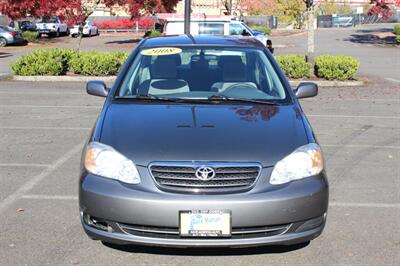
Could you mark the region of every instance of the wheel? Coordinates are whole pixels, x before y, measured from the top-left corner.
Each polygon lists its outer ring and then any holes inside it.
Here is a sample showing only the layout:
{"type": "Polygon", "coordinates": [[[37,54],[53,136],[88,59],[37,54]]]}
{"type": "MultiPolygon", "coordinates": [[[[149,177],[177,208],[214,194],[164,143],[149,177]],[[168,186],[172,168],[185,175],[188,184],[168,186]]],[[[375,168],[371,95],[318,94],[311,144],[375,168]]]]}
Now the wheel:
{"type": "Polygon", "coordinates": [[[56,37],[60,37],[60,32],[58,28],[57,31],[55,35],[56,37]]]}
{"type": "Polygon", "coordinates": [[[5,38],[0,37],[0,47],[3,47],[7,45],[7,42],[5,38]]]}

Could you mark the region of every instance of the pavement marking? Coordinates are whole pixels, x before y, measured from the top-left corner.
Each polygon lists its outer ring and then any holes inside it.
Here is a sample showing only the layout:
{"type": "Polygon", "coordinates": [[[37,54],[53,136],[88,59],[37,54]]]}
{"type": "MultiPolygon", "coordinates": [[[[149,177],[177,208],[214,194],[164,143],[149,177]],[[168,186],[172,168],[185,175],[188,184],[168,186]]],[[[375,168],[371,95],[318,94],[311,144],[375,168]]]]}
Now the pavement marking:
{"type": "Polygon", "coordinates": [[[41,195],[34,194],[30,195],[24,195],[20,198],[27,199],[36,199],[53,200],[78,200],[78,198],[77,196],[73,196],[65,195],[67,196],[57,195],[41,195]]]}
{"type": "Polygon", "coordinates": [[[370,118],[387,119],[400,119],[400,116],[374,116],[356,115],[333,115],[325,114],[327,115],[319,114],[306,114],[307,117],[314,117],[331,118],[370,118]]]}
{"type": "Polygon", "coordinates": [[[48,164],[40,164],[32,163],[34,164],[24,163],[0,163],[0,167],[50,167],[50,165],[48,164]]]}
{"type": "Polygon", "coordinates": [[[400,83],[400,80],[399,80],[392,78],[385,78],[386,80],[398,83],[400,83]]]}
{"type": "Polygon", "coordinates": [[[380,149],[378,148],[387,149],[400,149],[400,146],[395,146],[377,145],[350,145],[332,144],[321,144],[322,147],[334,147],[351,148],[373,148],[380,149]]]}
{"type": "Polygon", "coordinates": [[[21,130],[86,130],[84,131],[89,130],[92,128],[84,127],[9,127],[5,126],[7,127],[0,127],[0,131],[2,129],[21,130]]]}
{"type": "Polygon", "coordinates": [[[358,207],[377,208],[394,208],[399,209],[400,207],[400,203],[359,203],[341,202],[330,202],[329,205],[331,207],[358,207]]]}
{"type": "Polygon", "coordinates": [[[20,187],[13,193],[4,199],[0,203],[0,214],[3,212],[12,204],[22,196],[32,189],[32,188],[60,167],[77,153],[80,152],[84,144],[80,143],[74,147],[58,159],[52,164],[46,168],[40,173],[29,180],[24,185],[20,187]]]}
{"type": "MultiPolygon", "coordinates": [[[[345,202],[330,202],[329,205],[331,207],[358,207],[377,208],[400,208],[400,203],[365,203],[345,202]]],[[[32,194],[29,194],[21,196],[21,198],[26,199],[48,200],[71,200],[75,201],[78,200],[78,196],[66,195],[48,195],[32,194]]]]}

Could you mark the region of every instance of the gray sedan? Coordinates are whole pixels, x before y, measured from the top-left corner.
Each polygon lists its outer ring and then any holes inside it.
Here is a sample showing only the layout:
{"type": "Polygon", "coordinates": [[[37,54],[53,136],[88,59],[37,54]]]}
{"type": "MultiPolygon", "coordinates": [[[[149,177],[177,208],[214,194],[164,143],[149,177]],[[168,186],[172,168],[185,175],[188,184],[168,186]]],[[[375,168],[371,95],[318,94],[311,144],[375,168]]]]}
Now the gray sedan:
{"type": "Polygon", "coordinates": [[[254,38],[211,36],[170,36],[145,39],[134,50],[111,89],[98,81],[88,82],[87,89],[89,94],[106,97],[105,103],[83,153],[79,189],[80,218],[85,232],[93,239],[120,244],[136,244],[187,247],[232,247],[281,244],[288,245],[307,242],[322,234],[327,216],[328,198],[328,183],[324,168],[323,156],[310,125],[301,108],[298,99],[317,95],[317,84],[304,82],[294,91],[271,54],[263,44],[254,38]]]}
{"type": "Polygon", "coordinates": [[[4,26],[0,26],[0,47],[3,47],[10,44],[14,44],[23,43],[24,41],[24,40],[19,32],[12,29],[8,27],[4,26]]]}

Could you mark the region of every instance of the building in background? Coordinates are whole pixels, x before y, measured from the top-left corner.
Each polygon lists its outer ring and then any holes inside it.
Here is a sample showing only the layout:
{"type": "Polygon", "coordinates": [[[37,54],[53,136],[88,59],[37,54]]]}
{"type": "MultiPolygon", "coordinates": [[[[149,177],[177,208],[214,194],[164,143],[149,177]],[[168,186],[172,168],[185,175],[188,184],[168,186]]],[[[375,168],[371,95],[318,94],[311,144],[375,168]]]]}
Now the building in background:
{"type": "MultiPolygon", "coordinates": [[[[240,14],[239,7],[240,9],[240,0],[192,0],[192,14],[199,14],[207,16],[215,16],[226,15],[227,10],[225,6],[225,2],[232,6],[232,14],[240,14]]],[[[179,2],[176,8],[176,15],[184,15],[184,0],[179,2]]]]}

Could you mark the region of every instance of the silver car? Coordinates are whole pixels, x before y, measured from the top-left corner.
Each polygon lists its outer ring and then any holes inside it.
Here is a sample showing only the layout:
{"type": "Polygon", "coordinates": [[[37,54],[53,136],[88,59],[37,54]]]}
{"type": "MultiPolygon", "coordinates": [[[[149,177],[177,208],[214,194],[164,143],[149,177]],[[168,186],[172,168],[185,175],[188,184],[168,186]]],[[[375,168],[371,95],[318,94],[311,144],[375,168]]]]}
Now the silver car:
{"type": "Polygon", "coordinates": [[[0,47],[3,47],[8,45],[11,44],[23,43],[24,41],[24,40],[19,32],[12,29],[8,27],[4,26],[0,26],[0,47]]]}
{"type": "Polygon", "coordinates": [[[288,245],[308,242],[321,234],[326,222],[329,192],[322,153],[309,123],[301,108],[298,99],[317,95],[317,85],[309,82],[301,83],[294,91],[271,54],[261,42],[250,37],[202,36],[182,35],[146,39],[139,43],[121,71],[113,87],[109,90],[104,82],[92,81],[87,84],[88,94],[106,97],[105,103],[83,153],[79,187],[79,201],[81,222],[86,233],[93,239],[119,244],[135,244],[186,247],[235,247],[265,245],[288,245]]]}

